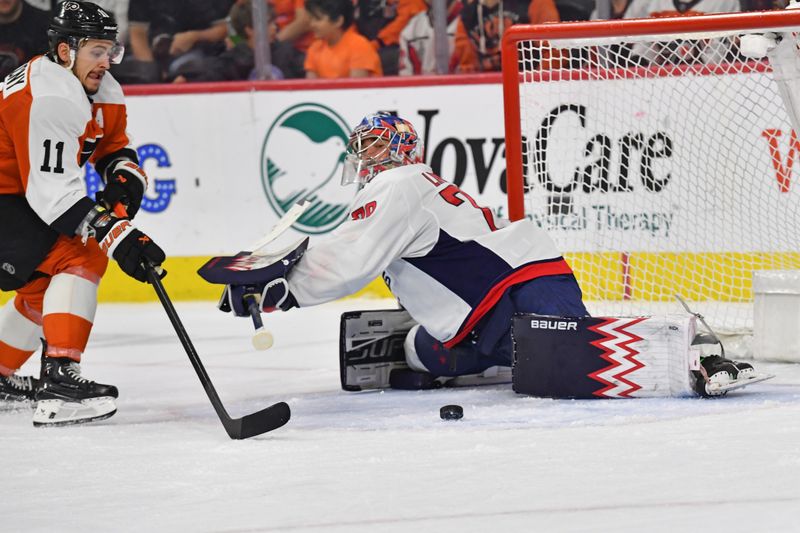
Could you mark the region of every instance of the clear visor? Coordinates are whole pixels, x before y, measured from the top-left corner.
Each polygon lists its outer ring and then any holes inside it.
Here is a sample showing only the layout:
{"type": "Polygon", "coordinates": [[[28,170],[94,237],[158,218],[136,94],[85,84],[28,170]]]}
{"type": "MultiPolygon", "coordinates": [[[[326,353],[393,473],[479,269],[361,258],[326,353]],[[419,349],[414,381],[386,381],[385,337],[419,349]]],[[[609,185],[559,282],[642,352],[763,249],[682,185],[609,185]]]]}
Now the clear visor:
{"type": "Polygon", "coordinates": [[[342,185],[347,185],[353,183],[366,183],[379,171],[385,168],[386,164],[390,162],[389,145],[383,138],[373,136],[369,137],[356,136],[349,145],[343,162],[342,185]]]}
{"type": "Polygon", "coordinates": [[[342,186],[354,183],[366,183],[370,177],[368,171],[365,167],[365,162],[356,155],[348,153],[344,158],[341,182],[342,186]]]}
{"type": "Polygon", "coordinates": [[[111,64],[120,64],[124,56],[125,47],[119,43],[107,44],[111,41],[90,41],[84,40],[79,48],[78,52],[79,56],[90,60],[94,62],[98,62],[107,59],[111,64]]]}

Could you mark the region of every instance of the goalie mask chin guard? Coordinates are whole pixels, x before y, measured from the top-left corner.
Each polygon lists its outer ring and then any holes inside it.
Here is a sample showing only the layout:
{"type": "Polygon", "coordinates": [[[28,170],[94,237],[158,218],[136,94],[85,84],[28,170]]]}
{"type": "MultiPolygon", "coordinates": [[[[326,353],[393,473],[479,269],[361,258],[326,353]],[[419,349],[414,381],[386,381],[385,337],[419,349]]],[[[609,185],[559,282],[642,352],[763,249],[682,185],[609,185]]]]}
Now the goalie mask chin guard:
{"type": "Polygon", "coordinates": [[[395,115],[383,112],[379,112],[365,117],[350,135],[343,163],[342,185],[353,183],[367,183],[380,172],[398,166],[423,162],[423,145],[411,123],[395,115]]]}

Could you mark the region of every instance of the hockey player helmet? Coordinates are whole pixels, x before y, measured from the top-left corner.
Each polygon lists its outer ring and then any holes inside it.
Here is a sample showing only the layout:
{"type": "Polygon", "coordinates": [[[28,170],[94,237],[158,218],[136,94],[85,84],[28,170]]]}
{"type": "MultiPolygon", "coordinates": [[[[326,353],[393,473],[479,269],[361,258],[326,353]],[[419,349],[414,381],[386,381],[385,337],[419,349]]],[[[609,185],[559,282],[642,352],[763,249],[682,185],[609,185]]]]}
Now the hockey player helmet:
{"type": "Polygon", "coordinates": [[[65,42],[76,52],[82,43],[88,39],[107,40],[115,43],[109,54],[109,60],[113,63],[121,62],[124,52],[124,47],[117,42],[118,26],[114,16],[96,4],[84,1],[67,0],[60,3],[57,7],[48,29],[48,36],[51,53],[57,57],[57,48],[59,43],[65,42]]]}
{"type": "Polygon", "coordinates": [[[385,112],[378,112],[366,116],[356,127],[350,135],[345,155],[342,179],[342,184],[356,183],[367,183],[381,171],[397,166],[423,162],[423,144],[410,122],[393,114],[385,112]]]}

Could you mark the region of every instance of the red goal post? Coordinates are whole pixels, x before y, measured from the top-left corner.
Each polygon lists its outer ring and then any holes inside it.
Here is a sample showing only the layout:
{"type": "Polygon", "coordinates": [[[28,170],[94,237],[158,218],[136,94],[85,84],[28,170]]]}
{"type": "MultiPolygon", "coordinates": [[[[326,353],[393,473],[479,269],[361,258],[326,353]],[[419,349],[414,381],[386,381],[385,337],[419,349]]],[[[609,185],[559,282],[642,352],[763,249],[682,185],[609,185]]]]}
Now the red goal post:
{"type": "MultiPolygon", "coordinates": [[[[800,181],[792,165],[800,156],[800,136],[793,130],[785,102],[785,89],[773,80],[773,56],[758,53],[761,34],[784,36],[769,46],[773,54],[776,42],[796,48],[800,10],[513,26],[504,33],[502,48],[503,84],[509,219],[531,218],[547,229],[571,263],[588,299],[635,304],[590,312],[652,313],[650,302],[674,302],[676,293],[693,302],[726,302],[738,307],[734,310],[700,304],[700,310],[724,331],[745,331],[752,328],[753,277],[756,271],[800,269],[800,181]],[[757,46],[740,47],[744,37],[760,39],[757,46]]],[[[793,91],[800,103],[800,82],[793,91]]]]}

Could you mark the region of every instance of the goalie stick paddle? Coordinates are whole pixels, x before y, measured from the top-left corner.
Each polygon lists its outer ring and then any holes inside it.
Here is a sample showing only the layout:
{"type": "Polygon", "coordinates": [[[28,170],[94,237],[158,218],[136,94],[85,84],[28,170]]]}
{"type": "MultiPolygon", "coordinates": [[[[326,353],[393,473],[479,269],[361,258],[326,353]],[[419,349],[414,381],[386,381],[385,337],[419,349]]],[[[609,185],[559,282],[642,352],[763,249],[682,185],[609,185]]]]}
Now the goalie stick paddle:
{"type": "Polygon", "coordinates": [[[265,433],[281,427],[289,421],[291,414],[289,406],[284,402],[280,402],[259,411],[237,419],[231,418],[225,409],[218,394],[195,349],[168,295],[154,266],[148,264],[146,267],[149,281],[153,286],[188,356],[209,399],[225,429],[231,439],[244,439],[265,433]]]}

